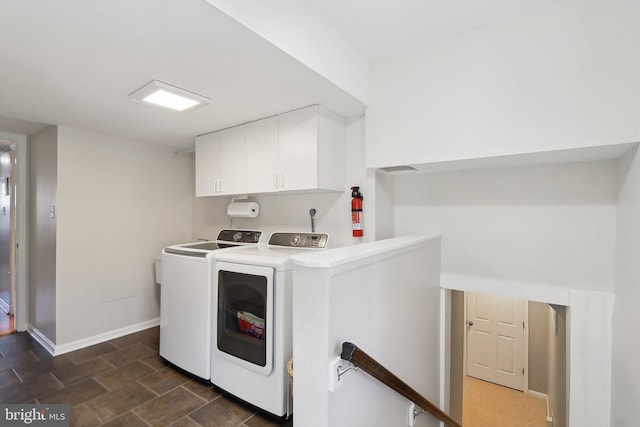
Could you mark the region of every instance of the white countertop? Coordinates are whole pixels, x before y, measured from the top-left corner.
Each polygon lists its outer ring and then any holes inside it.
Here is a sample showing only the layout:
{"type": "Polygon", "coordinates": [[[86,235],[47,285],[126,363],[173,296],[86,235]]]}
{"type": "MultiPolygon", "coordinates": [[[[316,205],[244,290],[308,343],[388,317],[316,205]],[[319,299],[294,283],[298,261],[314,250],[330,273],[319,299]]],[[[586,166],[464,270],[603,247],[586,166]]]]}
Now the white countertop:
{"type": "Polygon", "coordinates": [[[409,235],[365,243],[322,251],[296,254],[291,257],[294,266],[310,268],[347,270],[362,263],[372,262],[372,260],[381,256],[386,256],[411,249],[418,245],[427,244],[430,242],[439,243],[440,235],[409,235]]]}

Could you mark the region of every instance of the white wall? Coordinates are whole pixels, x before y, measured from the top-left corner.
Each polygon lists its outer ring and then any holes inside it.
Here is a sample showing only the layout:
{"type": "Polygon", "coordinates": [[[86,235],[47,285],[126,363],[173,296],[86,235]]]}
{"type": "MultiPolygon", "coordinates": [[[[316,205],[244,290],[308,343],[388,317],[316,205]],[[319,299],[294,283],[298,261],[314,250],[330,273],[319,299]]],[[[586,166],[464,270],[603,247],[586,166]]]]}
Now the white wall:
{"type": "Polygon", "coordinates": [[[50,218],[50,209],[52,205],[56,205],[57,179],[57,155],[58,131],[56,127],[50,126],[35,134],[30,137],[28,154],[29,160],[29,245],[28,262],[29,268],[28,301],[28,329],[35,328],[51,342],[55,344],[57,340],[56,269],[56,230],[57,220],[50,218]]]}
{"type": "Polygon", "coordinates": [[[570,306],[570,354],[568,387],[571,394],[570,425],[608,425],[610,382],[608,371],[611,364],[611,322],[616,250],[616,164],[612,161],[445,173],[396,177],[396,192],[395,230],[398,236],[409,232],[442,233],[442,264],[444,285],[458,290],[504,294],[536,301],[551,302],[570,306]]]}
{"type": "Polygon", "coordinates": [[[640,108],[640,53],[636,42],[640,37],[640,7],[637,2],[596,0],[588,2],[555,2],[527,14],[521,15],[444,40],[436,45],[371,67],[370,100],[367,112],[367,167],[374,167],[422,163],[632,142],[640,140],[637,113],[640,108]]]}
{"type": "MultiPolygon", "coordinates": [[[[548,329],[548,366],[549,368],[547,376],[548,390],[549,415],[553,417],[553,427],[564,427],[568,425],[567,419],[568,413],[567,409],[568,405],[567,393],[569,390],[567,386],[567,356],[568,352],[567,337],[567,315],[568,309],[564,306],[547,306],[550,328],[548,329]]],[[[604,418],[606,423],[606,413],[604,418]]]]}
{"type": "Polygon", "coordinates": [[[529,301],[529,339],[528,368],[527,372],[529,389],[543,394],[548,394],[549,350],[550,333],[551,329],[550,324],[550,306],[545,303],[529,301]]]}
{"type": "Polygon", "coordinates": [[[376,184],[371,171],[367,172],[364,167],[364,117],[347,121],[346,136],[346,180],[344,192],[263,195],[253,196],[249,200],[259,202],[260,212],[258,218],[237,218],[232,220],[226,215],[227,206],[232,200],[228,197],[203,197],[195,198],[193,212],[193,238],[215,239],[220,229],[229,228],[232,223],[233,228],[256,229],[262,230],[267,236],[276,231],[311,231],[309,208],[315,208],[317,212],[315,220],[316,232],[330,233],[330,244],[335,247],[355,244],[373,240],[375,236],[375,219],[374,215],[376,184]],[[351,232],[351,186],[360,186],[364,197],[364,220],[365,232],[363,238],[353,238],[351,232]]]}
{"type": "MultiPolygon", "coordinates": [[[[635,45],[640,36],[640,5],[635,1],[555,1],[546,7],[478,29],[371,67],[367,123],[366,166],[373,167],[430,163],[617,144],[639,141],[640,81],[640,52],[635,45]]],[[[639,252],[640,167],[632,154],[619,163],[618,193],[615,188],[615,165],[607,161],[593,163],[396,177],[395,233],[399,235],[410,231],[443,233],[443,271],[461,277],[490,279],[477,286],[503,292],[518,292],[520,284],[533,295],[555,294],[561,289],[598,291],[584,305],[579,298],[572,302],[570,336],[572,342],[570,392],[585,401],[569,409],[572,425],[604,425],[629,426],[637,424],[637,402],[640,398],[640,378],[634,368],[640,348],[634,337],[640,277],[636,266],[639,252]],[[612,410],[606,398],[592,399],[601,391],[608,393],[609,305],[613,290],[616,294],[613,346],[612,410]],[[597,330],[598,340],[574,316],[587,320],[595,318],[605,327],[597,330]],[[603,351],[581,369],[578,358],[603,351]],[[598,317],[589,310],[602,298],[598,317]],[[516,291],[509,284],[518,283],[516,291]]]]}
{"type": "Polygon", "coordinates": [[[615,196],[615,164],[611,161],[534,167],[404,176],[396,178],[396,192],[395,233],[399,235],[415,232],[424,233],[441,233],[443,237],[443,273],[566,288],[613,291],[614,276],[616,203],[615,196]]]}
{"type": "Polygon", "coordinates": [[[171,148],[60,126],[58,143],[57,248],[56,302],[57,312],[57,346],[73,346],[74,342],[89,339],[97,335],[155,320],[159,317],[159,290],[154,279],[154,260],[164,246],[191,238],[192,197],[194,193],[193,162],[188,156],[175,156],[171,148]]]}
{"type": "MultiPolygon", "coordinates": [[[[442,269],[451,284],[462,277],[472,281],[483,291],[511,294],[516,297],[548,302],[555,302],[546,298],[563,289],[569,291],[570,298],[558,303],[571,306],[572,311],[570,364],[572,409],[570,425],[608,425],[610,380],[608,376],[610,357],[611,312],[608,303],[614,288],[616,217],[616,164],[612,161],[596,162],[418,175],[396,177],[396,201],[395,228],[398,236],[408,232],[443,233],[442,269]],[[574,288],[605,292],[597,294],[574,292],[574,288]],[[531,287],[528,295],[522,292],[522,285],[531,287]],[[481,287],[484,282],[491,284],[491,289],[481,287]],[[598,327],[587,325],[589,321],[597,323],[598,327]]],[[[559,401],[565,382],[554,381],[550,393],[559,401]]],[[[555,405],[556,414],[560,419],[568,412],[555,405]]]]}
{"type": "Polygon", "coordinates": [[[376,185],[375,202],[375,223],[376,239],[382,239],[389,238],[394,236],[395,200],[394,191],[395,193],[395,180],[393,175],[376,171],[374,177],[376,185]]]}
{"type": "MultiPolygon", "coordinates": [[[[440,370],[445,368],[439,351],[440,333],[440,239],[413,236],[366,243],[357,248],[347,247],[312,255],[295,256],[293,299],[294,416],[296,425],[320,427],[360,426],[382,427],[406,425],[410,402],[363,372],[349,372],[342,377],[342,386],[334,392],[329,392],[329,362],[339,355],[343,341],[352,342],[436,405],[440,404],[440,370]]],[[[416,427],[439,425],[433,417],[423,415],[418,418],[416,427]]]]}
{"type": "Polygon", "coordinates": [[[613,347],[613,377],[612,410],[611,417],[613,427],[628,427],[638,424],[638,403],[640,399],[640,373],[637,367],[637,362],[640,358],[640,342],[637,338],[637,326],[640,322],[640,312],[637,305],[640,300],[640,270],[637,265],[640,254],[640,157],[637,150],[628,154],[619,161],[618,192],[616,263],[616,304],[614,320],[613,347]]]}
{"type": "Polygon", "coordinates": [[[567,360],[567,306],[562,306],[530,301],[529,306],[529,368],[528,372],[529,380],[529,389],[548,396],[548,413],[553,419],[553,426],[558,427],[567,427],[567,375],[568,371],[567,360]]]}

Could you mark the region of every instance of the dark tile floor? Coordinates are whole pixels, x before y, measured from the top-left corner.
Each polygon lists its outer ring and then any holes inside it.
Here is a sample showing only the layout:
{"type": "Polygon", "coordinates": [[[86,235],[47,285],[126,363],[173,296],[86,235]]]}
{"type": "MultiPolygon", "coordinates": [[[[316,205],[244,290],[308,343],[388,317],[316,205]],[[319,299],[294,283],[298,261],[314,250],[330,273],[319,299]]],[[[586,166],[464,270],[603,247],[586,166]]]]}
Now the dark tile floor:
{"type": "Polygon", "coordinates": [[[293,419],[283,422],[268,417],[205,384],[191,378],[167,365],[158,355],[159,331],[156,327],[59,356],[53,357],[25,332],[0,337],[0,403],[65,403],[71,406],[71,426],[115,426],[138,427],[158,426],[193,427],[201,426],[230,427],[265,427],[274,426],[293,427],[293,419]]]}

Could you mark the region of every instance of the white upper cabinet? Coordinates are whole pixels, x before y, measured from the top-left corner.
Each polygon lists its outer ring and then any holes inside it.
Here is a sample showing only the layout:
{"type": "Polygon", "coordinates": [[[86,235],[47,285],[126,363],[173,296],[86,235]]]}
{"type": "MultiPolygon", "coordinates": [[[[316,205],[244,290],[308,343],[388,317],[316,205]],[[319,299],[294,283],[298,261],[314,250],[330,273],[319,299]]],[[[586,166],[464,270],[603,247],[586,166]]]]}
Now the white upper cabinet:
{"type": "Polygon", "coordinates": [[[196,196],[267,193],[285,191],[344,191],[345,175],[345,126],[343,118],[318,105],[315,105],[196,138],[196,196]],[[247,174],[244,180],[229,169],[223,174],[223,168],[232,169],[237,167],[247,174]],[[235,144],[242,145],[244,151],[230,149],[235,144]],[[229,182],[230,178],[238,181],[242,186],[229,182]]]}
{"type": "Polygon", "coordinates": [[[246,124],[247,142],[247,154],[246,158],[247,168],[247,186],[248,192],[257,193],[273,192],[278,191],[278,135],[278,116],[267,118],[246,124]]]}
{"type": "Polygon", "coordinates": [[[318,171],[319,129],[319,121],[318,106],[312,106],[279,115],[278,178],[279,190],[299,190],[315,188],[319,187],[318,171]]]}
{"type": "Polygon", "coordinates": [[[208,134],[196,138],[195,145],[196,154],[195,159],[196,183],[196,196],[205,196],[214,195],[217,185],[217,174],[218,148],[215,144],[216,134],[208,134]]]}
{"type": "Polygon", "coordinates": [[[201,136],[196,138],[196,196],[229,195],[246,194],[246,130],[244,125],[201,136]]]}

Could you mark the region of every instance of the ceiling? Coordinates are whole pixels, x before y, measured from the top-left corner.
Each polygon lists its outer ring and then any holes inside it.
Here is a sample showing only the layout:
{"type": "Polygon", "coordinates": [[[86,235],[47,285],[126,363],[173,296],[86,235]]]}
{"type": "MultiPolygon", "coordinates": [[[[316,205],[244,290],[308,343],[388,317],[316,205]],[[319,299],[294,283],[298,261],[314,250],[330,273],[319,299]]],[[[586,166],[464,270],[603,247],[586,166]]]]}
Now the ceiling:
{"type": "MultiPolygon", "coordinates": [[[[88,2],[84,0],[23,0],[0,3],[0,54],[0,131],[29,134],[48,124],[74,127],[172,146],[178,150],[192,148],[194,136],[319,102],[347,118],[364,113],[364,105],[335,85],[202,0],[113,0],[106,2],[88,2]],[[214,99],[213,105],[187,113],[176,113],[129,101],[127,95],[155,78],[214,99]]],[[[451,0],[446,2],[429,0],[400,0],[392,3],[380,0],[298,0],[324,20],[371,63],[384,59],[413,45],[427,43],[481,26],[553,0],[451,0]]]]}
{"type": "Polygon", "coordinates": [[[371,63],[383,60],[420,45],[430,44],[436,41],[472,30],[560,0],[398,0],[391,2],[387,0],[297,0],[304,3],[340,34],[342,38],[371,63]]]}

